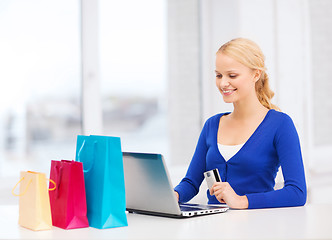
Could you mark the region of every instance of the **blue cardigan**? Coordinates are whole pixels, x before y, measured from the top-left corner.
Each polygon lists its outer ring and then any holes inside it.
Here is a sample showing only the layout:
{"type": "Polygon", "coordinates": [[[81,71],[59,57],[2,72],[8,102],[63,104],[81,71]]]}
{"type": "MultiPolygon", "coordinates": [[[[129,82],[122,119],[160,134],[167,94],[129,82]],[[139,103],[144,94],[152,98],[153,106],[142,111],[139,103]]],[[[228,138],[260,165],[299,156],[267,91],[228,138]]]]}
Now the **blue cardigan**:
{"type": "MultiPolygon", "coordinates": [[[[203,173],[214,168],[218,168],[223,182],[228,182],[238,195],[246,195],[249,203],[249,208],[261,208],[280,207],[301,206],[305,204],[307,194],[305,177],[300,145],[298,135],[292,120],[289,116],[284,113],[273,110],[269,110],[264,119],[255,131],[239,151],[230,159],[226,162],[218,150],[217,141],[217,135],[220,119],[225,113],[218,114],[208,119],[205,124],[200,135],[196,149],[186,175],[175,189],[180,194],[179,202],[186,202],[193,198],[198,192],[201,184],[204,179],[203,173]],[[284,179],[284,188],[274,191],[275,179],[279,166],[281,166],[284,179]]],[[[208,204],[215,204],[219,203],[215,196],[211,196],[207,190],[208,204]]]]}

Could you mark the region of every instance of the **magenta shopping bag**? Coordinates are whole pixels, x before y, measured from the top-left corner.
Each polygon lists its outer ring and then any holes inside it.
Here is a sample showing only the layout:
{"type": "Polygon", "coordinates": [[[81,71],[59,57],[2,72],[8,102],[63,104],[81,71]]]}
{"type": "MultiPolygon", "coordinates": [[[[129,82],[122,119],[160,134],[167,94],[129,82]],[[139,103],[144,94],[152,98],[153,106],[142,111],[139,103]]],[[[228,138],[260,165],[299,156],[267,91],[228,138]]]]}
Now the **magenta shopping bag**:
{"type": "Polygon", "coordinates": [[[56,182],[57,187],[55,191],[49,192],[53,226],[55,226],[66,229],[89,227],[87,216],[87,211],[86,196],[83,170],[83,166],[81,162],[63,160],[59,161],[52,160],[51,164],[50,177],[52,179],[56,182]]]}

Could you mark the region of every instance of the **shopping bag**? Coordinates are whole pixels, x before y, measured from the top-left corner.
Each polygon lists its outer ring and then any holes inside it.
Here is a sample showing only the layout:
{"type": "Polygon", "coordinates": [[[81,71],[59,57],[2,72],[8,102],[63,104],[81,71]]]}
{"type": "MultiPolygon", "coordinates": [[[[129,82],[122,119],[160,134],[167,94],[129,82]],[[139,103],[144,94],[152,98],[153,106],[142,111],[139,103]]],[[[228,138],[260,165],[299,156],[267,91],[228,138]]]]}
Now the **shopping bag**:
{"type": "Polygon", "coordinates": [[[124,178],[122,154],[120,138],[116,137],[100,136],[90,135],[92,136],[84,136],[80,135],[77,137],[76,156],[76,161],[83,163],[86,190],[87,210],[87,214],[90,226],[101,229],[108,228],[127,226],[126,206],[124,178]]]}
{"type": "Polygon", "coordinates": [[[87,216],[87,210],[85,188],[83,170],[83,166],[81,162],[63,160],[61,161],[52,160],[51,163],[50,178],[55,181],[57,188],[53,191],[49,192],[52,216],[52,221],[53,225],[64,229],[68,229],[89,227],[87,216]]]}
{"type": "Polygon", "coordinates": [[[50,203],[48,191],[53,191],[56,187],[55,182],[50,179],[46,178],[45,174],[43,173],[28,171],[22,171],[20,174],[20,181],[13,187],[12,194],[15,196],[19,196],[19,225],[29,229],[37,231],[40,230],[47,230],[51,229],[52,225],[51,211],[50,207],[50,203]],[[47,188],[47,180],[48,180],[55,186],[51,189],[47,188]],[[19,195],[14,192],[14,191],[18,185],[19,183],[20,185],[19,195]]]}

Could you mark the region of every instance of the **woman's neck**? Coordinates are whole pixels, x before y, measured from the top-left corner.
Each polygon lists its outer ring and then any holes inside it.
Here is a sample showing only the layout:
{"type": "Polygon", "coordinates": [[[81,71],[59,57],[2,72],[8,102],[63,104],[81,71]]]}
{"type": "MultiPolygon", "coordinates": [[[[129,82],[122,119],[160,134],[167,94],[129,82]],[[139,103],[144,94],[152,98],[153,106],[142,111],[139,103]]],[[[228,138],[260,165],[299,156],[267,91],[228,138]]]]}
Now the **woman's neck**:
{"type": "Polygon", "coordinates": [[[257,98],[257,101],[251,101],[239,103],[233,103],[234,109],[232,113],[232,117],[235,119],[240,120],[250,119],[252,117],[256,117],[259,115],[263,115],[265,116],[268,111],[268,109],[261,104],[257,98]]]}

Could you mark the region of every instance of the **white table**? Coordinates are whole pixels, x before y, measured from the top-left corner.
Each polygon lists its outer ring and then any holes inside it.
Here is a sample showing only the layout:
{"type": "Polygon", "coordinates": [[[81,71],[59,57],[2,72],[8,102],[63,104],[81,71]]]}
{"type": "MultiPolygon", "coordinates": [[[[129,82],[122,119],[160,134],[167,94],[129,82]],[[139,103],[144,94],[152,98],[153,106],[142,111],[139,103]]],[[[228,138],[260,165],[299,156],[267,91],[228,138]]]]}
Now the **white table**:
{"type": "Polygon", "coordinates": [[[98,230],[94,228],[85,228],[81,229],[65,230],[55,227],[51,230],[35,232],[18,226],[18,206],[14,205],[0,205],[0,239],[155,239],[264,239],[332,239],[332,204],[330,205],[307,205],[304,207],[271,209],[251,210],[229,210],[228,212],[214,215],[204,216],[187,219],[175,219],[135,214],[128,214],[128,227],[98,230]]]}

